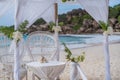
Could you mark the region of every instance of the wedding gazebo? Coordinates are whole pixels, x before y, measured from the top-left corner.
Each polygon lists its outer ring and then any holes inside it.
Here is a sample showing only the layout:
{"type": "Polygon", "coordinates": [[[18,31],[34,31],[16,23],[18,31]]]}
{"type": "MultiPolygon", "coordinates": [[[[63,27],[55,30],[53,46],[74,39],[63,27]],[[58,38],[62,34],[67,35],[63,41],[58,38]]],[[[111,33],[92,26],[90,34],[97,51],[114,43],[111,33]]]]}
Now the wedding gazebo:
{"type": "MultiPolygon", "coordinates": [[[[10,7],[14,6],[15,10],[14,18],[15,22],[14,21],[15,29],[16,30],[17,30],[20,24],[26,20],[28,20],[29,24],[25,27],[28,27],[32,25],[38,18],[42,18],[47,22],[48,22],[52,21],[56,23],[56,26],[58,26],[57,8],[57,3],[62,3],[61,0],[1,0],[0,3],[0,7],[1,11],[0,16],[2,16],[6,11],[10,9],[10,7]]],[[[95,19],[99,24],[99,21],[102,21],[106,23],[108,22],[108,6],[109,0],[78,0],[71,0],[64,3],[75,4],[79,4],[95,19]]],[[[111,80],[110,71],[110,62],[109,57],[110,59],[109,52],[109,48],[108,37],[108,33],[107,35],[103,35],[104,37],[104,46],[103,44],[105,57],[106,76],[106,80],[111,80]]],[[[20,55],[19,51],[17,47],[18,44],[13,40],[14,49],[13,47],[14,53],[14,80],[20,80],[19,77],[19,62],[20,64],[19,55],[20,55]]],[[[57,44],[58,43],[59,45],[58,40],[58,32],[55,32],[57,44]]],[[[59,59],[59,48],[58,50],[58,54],[55,54],[58,61],[59,59]]]]}

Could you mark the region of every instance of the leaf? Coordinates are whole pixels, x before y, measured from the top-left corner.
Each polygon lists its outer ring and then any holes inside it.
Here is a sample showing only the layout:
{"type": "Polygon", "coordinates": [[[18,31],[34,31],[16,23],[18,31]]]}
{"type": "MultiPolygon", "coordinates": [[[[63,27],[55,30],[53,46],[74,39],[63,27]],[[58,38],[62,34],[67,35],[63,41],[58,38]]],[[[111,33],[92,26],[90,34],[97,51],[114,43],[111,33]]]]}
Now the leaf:
{"type": "Polygon", "coordinates": [[[68,48],[64,42],[63,44],[65,48],[65,52],[66,52],[70,55],[72,55],[72,53],[68,48]]]}
{"type": "Polygon", "coordinates": [[[63,44],[65,48],[64,52],[65,51],[67,53],[66,58],[68,61],[77,62],[83,62],[85,58],[85,52],[81,53],[83,54],[77,57],[73,57],[72,54],[72,53],[66,45],[64,42],[63,44]]]}
{"type": "Polygon", "coordinates": [[[108,26],[109,25],[103,22],[104,21],[99,21],[100,26],[101,26],[104,31],[107,31],[108,26]]]}
{"type": "Polygon", "coordinates": [[[66,2],[68,0],[62,0],[62,2],[66,2]]]}

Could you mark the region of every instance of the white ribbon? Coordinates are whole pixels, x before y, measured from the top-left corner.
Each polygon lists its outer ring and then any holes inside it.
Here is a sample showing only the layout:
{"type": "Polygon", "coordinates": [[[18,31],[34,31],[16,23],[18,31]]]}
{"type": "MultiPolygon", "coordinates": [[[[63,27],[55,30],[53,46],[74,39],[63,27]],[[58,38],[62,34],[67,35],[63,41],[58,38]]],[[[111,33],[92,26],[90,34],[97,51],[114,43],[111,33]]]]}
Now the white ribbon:
{"type": "Polygon", "coordinates": [[[79,64],[74,62],[71,62],[71,67],[70,71],[71,69],[70,74],[70,80],[79,80],[80,76],[79,78],[80,75],[80,73],[83,80],[87,80],[87,78],[84,73],[81,69],[79,64]]]}
{"type": "Polygon", "coordinates": [[[53,26],[52,30],[57,31],[57,32],[62,31],[60,26],[53,26]]]}
{"type": "Polygon", "coordinates": [[[15,33],[14,31],[12,38],[13,36],[13,40],[10,46],[10,48],[9,52],[13,52],[14,54],[14,78],[15,80],[19,80],[20,78],[20,71],[19,73],[20,69],[21,56],[22,54],[24,49],[22,48],[24,48],[24,44],[21,42],[23,42],[22,38],[23,36],[21,32],[17,31],[15,33]]]}
{"type": "Polygon", "coordinates": [[[104,31],[103,34],[105,36],[110,35],[108,34],[112,35],[113,33],[113,28],[112,27],[108,27],[107,31],[104,31]]]}

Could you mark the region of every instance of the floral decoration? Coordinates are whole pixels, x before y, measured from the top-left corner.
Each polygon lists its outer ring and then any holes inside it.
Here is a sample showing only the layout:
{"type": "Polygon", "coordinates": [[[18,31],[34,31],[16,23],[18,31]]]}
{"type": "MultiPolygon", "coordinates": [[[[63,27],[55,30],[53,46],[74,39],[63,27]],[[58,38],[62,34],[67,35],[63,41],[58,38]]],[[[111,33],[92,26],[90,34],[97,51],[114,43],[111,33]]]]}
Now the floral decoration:
{"type": "Polygon", "coordinates": [[[81,55],[74,57],[72,54],[72,53],[66,45],[64,42],[63,44],[65,48],[64,52],[65,50],[66,54],[67,52],[66,59],[69,61],[78,63],[76,62],[83,62],[85,59],[85,53],[84,51],[81,55]]]}
{"type": "Polygon", "coordinates": [[[53,26],[52,30],[57,31],[57,32],[62,31],[60,26],[53,26]]]}

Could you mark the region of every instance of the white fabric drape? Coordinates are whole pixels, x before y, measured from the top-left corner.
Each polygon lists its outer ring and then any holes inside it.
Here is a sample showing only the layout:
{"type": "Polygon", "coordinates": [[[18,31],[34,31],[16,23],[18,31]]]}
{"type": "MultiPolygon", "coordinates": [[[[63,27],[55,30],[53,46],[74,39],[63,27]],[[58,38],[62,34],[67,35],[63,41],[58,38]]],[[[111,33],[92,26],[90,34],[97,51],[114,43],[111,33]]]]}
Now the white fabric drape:
{"type": "Polygon", "coordinates": [[[14,4],[13,0],[0,0],[0,17],[8,10],[11,8],[14,4]]]}
{"type": "Polygon", "coordinates": [[[26,20],[28,20],[29,24],[26,26],[28,27],[34,23],[38,18],[42,18],[46,21],[48,22],[53,21],[54,21],[54,4],[55,0],[20,0],[19,2],[19,6],[17,11],[18,11],[17,17],[16,15],[18,25],[25,21],[26,20]]]}
{"type": "Polygon", "coordinates": [[[82,7],[83,5],[83,8],[95,19],[98,23],[100,20],[106,23],[108,20],[108,0],[98,0],[100,1],[96,0],[78,0],[79,3],[82,7]]]}
{"type": "MultiPolygon", "coordinates": [[[[96,0],[78,0],[78,1],[89,14],[99,23],[99,21],[103,21],[103,22],[107,23],[108,19],[108,1],[110,0],[98,0],[100,1],[96,0]]],[[[104,36],[104,43],[103,41],[104,45],[103,43],[105,58],[105,62],[106,66],[105,64],[106,70],[106,80],[110,80],[111,79],[110,70],[110,61],[109,50],[108,35],[104,36]]]]}
{"type": "MultiPolygon", "coordinates": [[[[15,13],[15,28],[17,31],[18,26],[23,22],[26,20],[30,23],[26,26],[28,27],[32,25],[38,18],[42,18],[46,21],[48,22],[53,21],[55,21],[54,18],[55,20],[54,15],[54,4],[55,0],[16,0],[15,13]]],[[[16,47],[15,55],[14,59],[15,58],[14,77],[15,80],[20,80],[19,76],[20,76],[19,72],[18,68],[19,69],[20,60],[18,60],[20,56],[19,55],[19,48],[16,47]]]]}
{"type": "Polygon", "coordinates": [[[70,71],[71,69],[70,74],[70,80],[79,80],[80,76],[80,74],[83,80],[87,80],[87,78],[81,68],[79,64],[74,62],[71,62],[71,66],[70,71]]]}

